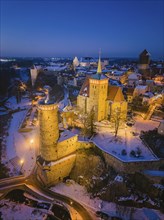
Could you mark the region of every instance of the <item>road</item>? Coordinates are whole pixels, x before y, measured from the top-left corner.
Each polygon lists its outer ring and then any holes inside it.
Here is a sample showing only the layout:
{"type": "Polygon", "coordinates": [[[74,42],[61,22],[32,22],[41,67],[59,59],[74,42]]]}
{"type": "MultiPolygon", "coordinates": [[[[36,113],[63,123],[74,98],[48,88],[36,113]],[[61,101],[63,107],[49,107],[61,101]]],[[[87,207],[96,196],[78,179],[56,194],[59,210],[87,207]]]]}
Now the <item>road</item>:
{"type": "Polygon", "coordinates": [[[22,176],[18,177],[7,178],[6,180],[4,179],[0,181],[0,193],[4,194],[0,197],[2,198],[10,191],[14,189],[23,189],[27,192],[31,193],[39,199],[49,200],[49,202],[56,200],[64,204],[64,203],[72,207],[77,212],[81,215],[82,219],[87,220],[93,220],[92,218],[86,209],[78,202],[68,197],[52,191],[47,188],[45,188],[42,186],[40,184],[37,180],[35,176],[33,174],[27,177],[22,176]],[[29,187],[32,186],[33,188],[29,187]]]}

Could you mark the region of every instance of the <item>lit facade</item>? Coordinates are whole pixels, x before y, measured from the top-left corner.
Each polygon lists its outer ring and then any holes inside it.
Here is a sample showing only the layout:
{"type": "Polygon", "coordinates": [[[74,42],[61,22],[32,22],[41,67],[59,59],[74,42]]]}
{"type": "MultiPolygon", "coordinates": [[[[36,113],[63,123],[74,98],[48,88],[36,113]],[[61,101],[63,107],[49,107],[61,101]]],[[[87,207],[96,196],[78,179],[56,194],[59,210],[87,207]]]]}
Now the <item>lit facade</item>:
{"type": "Polygon", "coordinates": [[[95,119],[96,121],[100,121],[106,119],[110,116],[110,118],[112,114],[118,106],[121,106],[121,111],[124,112],[126,118],[127,107],[127,103],[125,100],[120,87],[113,86],[112,89],[108,84],[108,78],[102,74],[101,67],[101,62],[99,58],[97,73],[90,78],[86,78],[86,79],[83,85],[77,98],[77,105],[81,111],[85,113],[89,113],[94,110],[95,114],[95,119]]]}

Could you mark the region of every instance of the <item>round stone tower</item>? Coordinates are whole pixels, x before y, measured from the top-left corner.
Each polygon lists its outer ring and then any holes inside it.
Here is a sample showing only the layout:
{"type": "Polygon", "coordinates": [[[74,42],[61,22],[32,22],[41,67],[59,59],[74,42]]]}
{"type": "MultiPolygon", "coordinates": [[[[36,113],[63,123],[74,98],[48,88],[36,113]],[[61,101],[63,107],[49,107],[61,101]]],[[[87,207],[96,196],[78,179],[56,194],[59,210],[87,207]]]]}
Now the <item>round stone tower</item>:
{"type": "Polygon", "coordinates": [[[52,161],[57,159],[57,142],[59,137],[58,118],[58,108],[57,104],[47,103],[46,103],[43,102],[38,104],[39,117],[40,131],[40,153],[42,158],[46,161],[52,161]]]}

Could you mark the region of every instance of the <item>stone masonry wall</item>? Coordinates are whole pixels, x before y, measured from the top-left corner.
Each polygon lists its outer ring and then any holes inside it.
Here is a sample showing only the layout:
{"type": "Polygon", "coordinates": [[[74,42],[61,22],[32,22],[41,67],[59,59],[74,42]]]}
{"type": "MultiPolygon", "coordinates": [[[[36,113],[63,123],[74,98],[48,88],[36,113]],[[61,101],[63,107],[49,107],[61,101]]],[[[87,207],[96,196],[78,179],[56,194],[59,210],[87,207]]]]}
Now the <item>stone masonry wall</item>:
{"type": "Polygon", "coordinates": [[[57,159],[57,153],[56,155],[57,147],[57,141],[59,136],[58,121],[58,117],[57,113],[58,109],[57,110],[57,105],[53,104],[48,105],[44,104],[46,105],[38,105],[39,114],[40,132],[40,152],[42,157],[47,161],[51,161],[57,159]]]}
{"type": "Polygon", "coordinates": [[[77,149],[78,144],[77,143],[77,136],[74,136],[70,138],[61,142],[58,142],[57,147],[57,155],[58,159],[59,159],[72,153],[76,151],[77,149]]]}
{"type": "Polygon", "coordinates": [[[75,163],[76,158],[76,154],[73,154],[67,158],[59,160],[53,163],[49,166],[42,166],[38,164],[37,171],[37,176],[38,180],[45,184],[43,185],[49,186],[55,184],[62,181],[64,177],[70,176],[69,175],[75,163]]]}
{"type": "Polygon", "coordinates": [[[103,152],[103,153],[105,160],[108,165],[113,167],[116,171],[120,172],[133,173],[147,169],[153,169],[158,170],[161,165],[164,164],[164,160],[159,160],[161,159],[154,161],[148,161],[130,162],[124,162],[105,152],[103,152]]]}

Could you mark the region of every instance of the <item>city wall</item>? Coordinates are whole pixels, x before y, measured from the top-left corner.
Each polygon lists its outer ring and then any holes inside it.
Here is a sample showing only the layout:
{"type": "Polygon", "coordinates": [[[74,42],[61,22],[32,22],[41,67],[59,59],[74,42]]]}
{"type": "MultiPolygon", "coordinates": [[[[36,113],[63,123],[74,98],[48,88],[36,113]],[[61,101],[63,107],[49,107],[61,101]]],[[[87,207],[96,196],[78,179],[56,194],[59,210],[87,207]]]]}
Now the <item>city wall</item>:
{"type": "Polygon", "coordinates": [[[42,165],[38,164],[37,174],[37,177],[44,185],[49,186],[55,184],[62,181],[64,177],[70,176],[69,175],[75,163],[76,158],[76,154],[74,154],[66,158],[62,159],[55,162],[50,162],[52,163],[48,166],[40,166],[42,165]]]}
{"type": "Polygon", "coordinates": [[[75,152],[76,152],[77,148],[77,136],[78,135],[74,136],[63,141],[59,142],[58,141],[57,148],[57,154],[58,158],[61,158],[67,156],[72,153],[75,152]]]}
{"type": "Polygon", "coordinates": [[[158,170],[160,166],[164,165],[164,160],[161,159],[152,161],[148,161],[124,162],[105,152],[103,152],[103,155],[108,166],[112,166],[115,170],[119,172],[132,173],[138,172],[144,170],[158,170]]]}

